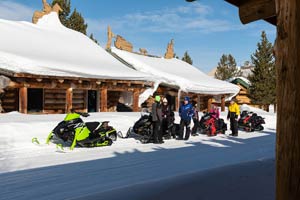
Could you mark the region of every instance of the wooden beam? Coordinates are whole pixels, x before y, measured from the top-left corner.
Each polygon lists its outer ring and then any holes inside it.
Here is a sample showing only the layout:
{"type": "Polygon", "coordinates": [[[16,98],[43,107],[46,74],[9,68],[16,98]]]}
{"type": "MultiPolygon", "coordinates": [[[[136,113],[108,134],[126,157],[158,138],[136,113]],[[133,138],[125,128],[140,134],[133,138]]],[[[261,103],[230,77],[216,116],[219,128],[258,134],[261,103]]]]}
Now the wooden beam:
{"type": "Polygon", "coordinates": [[[221,99],[221,112],[224,112],[225,110],[225,96],[222,96],[221,99]]]}
{"type": "Polygon", "coordinates": [[[27,114],[27,110],[28,98],[28,92],[27,87],[21,87],[19,90],[19,112],[22,113],[27,114]]]}
{"type": "Polygon", "coordinates": [[[239,8],[239,13],[240,19],[243,24],[245,24],[258,20],[263,19],[267,19],[276,16],[275,1],[273,0],[253,0],[251,1],[245,1],[239,8]]]}
{"type": "Polygon", "coordinates": [[[138,89],[134,89],[133,94],[133,112],[138,112],[139,110],[139,90],[138,89]]]}
{"type": "Polygon", "coordinates": [[[300,94],[300,66],[300,5],[299,0],[276,0],[277,18],[277,37],[275,45],[276,63],[276,67],[278,76],[277,81],[277,108],[276,149],[276,200],[300,199],[300,135],[298,131],[300,126],[300,116],[299,118],[300,108],[299,100],[300,94]]]}
{"type": "Polygon", "coordinates": [[[73,100],[73,90],[72,88],[68,88],[66,91],[66,99],[65,106],[66,104],[65,111],[66,113],[70,112],[72,108],[73,100]]]}
{"type": "Polygon", "coordinates": [[[100,111],[103,112],[107,112],[107,88],[102,88],[100,92],[101,92],[100,99],[101,99],[100,102],[100,111]]]}

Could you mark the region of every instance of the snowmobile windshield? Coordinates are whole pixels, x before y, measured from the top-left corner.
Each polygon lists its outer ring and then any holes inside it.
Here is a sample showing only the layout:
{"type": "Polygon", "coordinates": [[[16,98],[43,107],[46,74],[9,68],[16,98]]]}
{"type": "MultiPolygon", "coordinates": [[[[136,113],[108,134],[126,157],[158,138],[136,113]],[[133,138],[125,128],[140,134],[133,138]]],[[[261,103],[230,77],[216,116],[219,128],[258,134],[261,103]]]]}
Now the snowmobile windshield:
{"type": "Polygon", "coordinates": [[[80,118],[80,114],[76,113],[68,113],[64,119],[64,121],[68,121],[80,118]]]}

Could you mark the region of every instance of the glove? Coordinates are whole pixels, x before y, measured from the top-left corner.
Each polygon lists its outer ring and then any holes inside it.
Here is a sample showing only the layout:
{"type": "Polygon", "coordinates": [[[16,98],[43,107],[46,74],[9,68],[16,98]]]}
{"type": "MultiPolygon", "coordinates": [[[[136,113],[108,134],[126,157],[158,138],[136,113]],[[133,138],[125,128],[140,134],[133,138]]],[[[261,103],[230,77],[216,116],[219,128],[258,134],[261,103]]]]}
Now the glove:
{"type": "Polygon", "coordinates": [[[238,115],[235,115],[235,119],[238,119],[238,115]]]}

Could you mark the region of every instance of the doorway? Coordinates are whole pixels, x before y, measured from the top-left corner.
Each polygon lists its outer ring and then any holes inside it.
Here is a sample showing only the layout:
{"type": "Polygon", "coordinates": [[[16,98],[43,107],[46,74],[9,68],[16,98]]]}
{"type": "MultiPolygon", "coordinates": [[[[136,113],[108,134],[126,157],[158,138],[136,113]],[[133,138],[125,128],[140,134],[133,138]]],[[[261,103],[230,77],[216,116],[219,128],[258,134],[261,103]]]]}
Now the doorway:
{"type": "Polygon", "coordinates": [[[98,92],[95,90],[88,90],[88,112],[97,112],[98,109],[97,108],[99,107],[97,103],[98,101],[98,92]]]}
{"type": "Polygon", "coordinates": [[[27,107],[28,112],[42,112],[43,110],[43,89],[33,89],[29,88],[28,90],[28,94],[27,107]]]}

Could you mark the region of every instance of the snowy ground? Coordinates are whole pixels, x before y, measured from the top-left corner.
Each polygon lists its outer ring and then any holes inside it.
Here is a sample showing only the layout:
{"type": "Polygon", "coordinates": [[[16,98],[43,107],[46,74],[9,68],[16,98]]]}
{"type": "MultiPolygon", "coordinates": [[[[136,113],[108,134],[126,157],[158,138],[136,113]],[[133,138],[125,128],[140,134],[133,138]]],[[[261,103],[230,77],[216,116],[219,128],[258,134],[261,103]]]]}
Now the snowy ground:
{"type": "MultiPolygon", "coordinates": [[[[63,119],[65,115],[25,115],[17,113],[0,114],[0,125],[1,129],[0,138],[0,199],[86,199],[121,199],[183,199],[217,199],[227,197],[231,199],[274,199],[274,163],[275,149],[276,115],[258,110],[254,111],[266,118],[265,131],[251,133],[240,131],[238,138],[228,136],[230,132],[214,137],[208,137],[204,135],[193,137],[188,141],[166,140],[164,144],[143,144],[132,138],[119,140],[109,147],[89,148],[76,148],[72,151],[67,149],[64,154],[57,152],[54,144],[47,145],[43,144],[39,146],[31,143],[32,137],[38,137],[42,143],[48,134],[57,123],[63,119]],[[188,191],[188,194],[182,191],[188,191]]],[[[125,133],[139,117],[140,113],[93,113],[85,121],[99,121],[110,120],[113,127],[125,133]]],[[[226,112],[220,114],[225,118],[226,112]]]]}

